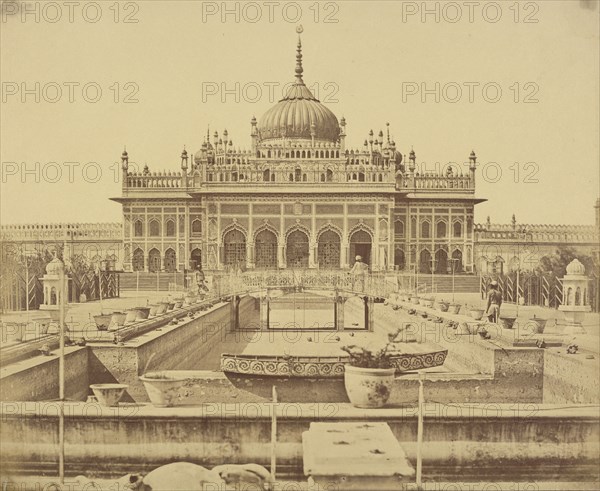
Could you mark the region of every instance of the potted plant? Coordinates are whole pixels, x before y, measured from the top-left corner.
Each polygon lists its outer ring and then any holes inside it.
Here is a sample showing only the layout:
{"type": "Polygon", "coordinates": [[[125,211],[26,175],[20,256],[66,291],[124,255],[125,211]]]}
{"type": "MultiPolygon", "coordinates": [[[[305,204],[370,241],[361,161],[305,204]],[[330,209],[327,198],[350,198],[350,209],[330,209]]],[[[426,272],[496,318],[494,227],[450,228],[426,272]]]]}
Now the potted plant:
{"type": "Polygon", "coordinates": [[[365,348],[354,345],[345,346],[340,349],[349,354],[350,360],[345,366],[344,378],[346,391],[352,405],[359,408],[378,408],[384,406],[389,399],[395,374],[396,368],[392,361],[392,356],[397,355],[398,351],[390,351],[389,347],[401,341],[398,339],[403,328],[399,328],[393,333],[388,334],[388,342],[380,349],[374,352],[365,348]]]}
{"type": "Polygon", "coordinates": [[[475,320],[481,320],[485,311],[485,310],[478,307],[472,307],[469,311],[470,316],[475,320]]]}
{"type": "Polygon", "coordinates": [[[448,308],[449,313],[455,314],[459,314],[459,313],[461,309],[461,304],[457,303],[450,303],[449,306],[449,310],[448,308]]]}
{"type": "Polygon", "coordinates": [[[139,377],[140,381],[143,383],[151,403],[156,407],[172,407],[181,403],[192,393],[189,389],[194,385],[194,380],[179,374],[176,372],[163,371],[161,372],[148,372],[139,377]]]}
{"type": "Polygon", "coordinates": [[[438,304],[438,309],[442,312],[448,312],[450,303],[443,300],[438,301],[437,306],[438,304]]]}
{"type": "Polygon", "coordinates": [[[125,312],[113,312],[111,319],[111,323],[112,327],[117,328],[121,327],[124,325],[127,315],[125,312]]]}
{"type": "Polygon", "coordinates": [[[413,294],[411,295],[410,296],[410,300],[412,304],[417,305],[420,303],[420,299],[418,295],[417,294],[413,294]]]}
{"type": "Polygon", "coordinates": [[[126,324],[134,322],[137,320],[138,311],[134,308],[130,308],[125,311],[126,314],[125,323],[126,324]]]}
{"type": "Polygon", "coordinates": [[[97,315],[93,316],[96,326],[99,331],[107,331],[112,319],[112,314],[99,314],[101,315],[97,315]]]}
{"type": "Polygon", "coordinates": [[[113,407],[117,406],[120,399],[128,386],[124,384],[92,384],[90,387],[98,401],[102,406],[113,407]]]}
{"type": "Polygon", "coordinates": [[[504,329],[512,329],[514,324],[516,320],[516,317],[501,316],[499,319],[500,323],[504,329]]]}
{"type": "Polygon", "coordinates": [[[537,318],[535,314],[534,315],[528,322],[534,327],[536,333],[539,334],[543,334],[547,320],[545,319],[537,318]]]}
{"type": "Polygon", "coordinates": [[[136,312],[137,310],[137,315],[136,320],[144,320],[148,318],[149,317],[150,309],[149,307],[135,307],[136,312]]]}
{"type": "Polygon", "coordinates": [[[421,297],[420,300],[420,304],[425,307],[430,308],[434,307],[433,306],[434,301],[433,297],[421,297]]]}

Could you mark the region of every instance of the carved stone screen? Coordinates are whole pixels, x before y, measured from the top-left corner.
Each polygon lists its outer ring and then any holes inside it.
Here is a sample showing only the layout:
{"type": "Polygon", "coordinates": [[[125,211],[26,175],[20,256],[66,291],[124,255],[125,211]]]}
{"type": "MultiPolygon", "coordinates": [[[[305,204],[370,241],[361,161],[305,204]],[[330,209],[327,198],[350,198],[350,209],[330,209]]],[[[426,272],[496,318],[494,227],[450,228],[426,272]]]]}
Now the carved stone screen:
{"type": "Polygon", "coordinates": [[[225,234],[224,241],[224,259],[223,261],[225,266],[241,266],[246,264],[246,241],[243,233],[238,230],[231,230],[225,234]]]}
{"type": "Polygon", "coordinates": [[[268,269],[277,267],[277,237],[271,230],[263,230],[257,234],[255,241],[255,264],[256,268],[268,269]]]}
{"type": "Polygon", "coordinates": [[[331,230],[327,230],[320,235],[318,245],[318,260],[319,268],[328,269],[339,268],[340,264],[341,242],[340,237],[337,233],[331,230]]]}
{"type": "Polygon", "coordinates": [[[288,268],[308,268],[309,250],[309,242],[308,237],[304,232],[297,230],[288,235],[286,249],[286,263],[288,268]]]}

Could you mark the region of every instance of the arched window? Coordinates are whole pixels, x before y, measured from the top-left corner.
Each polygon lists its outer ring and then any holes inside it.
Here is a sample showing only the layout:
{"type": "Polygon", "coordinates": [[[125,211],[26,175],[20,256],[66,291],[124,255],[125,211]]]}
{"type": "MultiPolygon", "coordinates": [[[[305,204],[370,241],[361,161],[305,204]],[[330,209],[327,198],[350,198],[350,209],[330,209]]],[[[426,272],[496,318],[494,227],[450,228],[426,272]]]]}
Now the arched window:
{"type": "Polygon", "coordinates": [[[196,219],[192,221],[191,229],[192,235],[201,235],[202,231],[202,226],[201,221],[200,219],[196,219]]]}
{"type": "Polygon", "coordinates": [[[359,172],[358,177],[358,181],[361,182],[365,182],[365,174],[363,172],[359,172]]]}
{"type": "Polygon", "coordinates": [[[394,223],[394,233],[395,235],[400,237],[404,236],[404,222],[401,220],[396,220],[394,223]]]}
{"type": "Polygon", "coordinates": [[[430,227],[430,223],[427,221],[423,221],[421,224],[421,238],[430,238],[431,232],[430,227]]]}
{"type": "Polygon", "coordinates": [[[270,170],[271,169],[267,169],[263,171],[263,181],[267,182],[271,180],[270,177],[271,177],[270,170]]]}
{"type": "Polygon", "coordinates": [[[166,223],[166,235],[170,237],[172,237],[176,235],[175,226],[175,222],[172,220],[168,220],[166,223]]]}
{"type": "Polygon", "coordinates": [[[439,238],[445,238],[447,230],[446,229],[446,222],[442,221],[438,221],[436,225],[436,236],[439,238]]]}
{"type": "Polygon", "coordinates": [[[417,221],[415,217],[412,217],[411,220],[411,234],[412,238],[416,238],[417,232],[417,221]]]}
{"type": "Polygon", "coordinates": [[[462,236],[462,223],[459,221],[453,223],[453,236],[458,238],[462,236]]]}
{"type": "Polygon", "coordinates": [[[143,225],[141,220],[136,220],[134,223],[134,236],[137,237],[142,237],[143,235],[143,225]]]}
{"type": "Polygon", "coordinates": [[[160,234],[160,225],[158,221],[156,220],[151,220],[149,223],[149,235],[153,237],[159,236],[160,234]]]}
{"type": "Polygon", "coordinates": [[[302,179],[302,174],[301,169],[297,168],[295,170],[294,180],[297,182],[300,182],[302,179]]]}
{"type": "Polygon", "coordinates": [[[327,169],[326,174],[326,181],[328,182],[332,182],[333,180],[333,171],[331,169],[327,169]]]}
{"type": "Polygon", "coordinates": [[[325,174],[322,173],[320,176],[320,180],[321,182],[325,182],[326,178],[325,174]]]}

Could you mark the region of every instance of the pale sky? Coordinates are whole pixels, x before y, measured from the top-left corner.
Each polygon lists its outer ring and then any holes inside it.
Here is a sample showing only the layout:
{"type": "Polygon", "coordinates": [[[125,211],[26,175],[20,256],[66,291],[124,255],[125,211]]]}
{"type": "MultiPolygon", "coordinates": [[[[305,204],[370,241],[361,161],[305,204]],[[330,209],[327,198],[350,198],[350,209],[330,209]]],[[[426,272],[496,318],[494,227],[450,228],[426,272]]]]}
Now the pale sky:
{"type": "Polygon", "coordinates": [[[65,2],[54,2],[62,10],[29,1],[31,14],[6,15],[0,24],[2,96],[0,157],[2,164],[1,223],[121,221],[121,207],[108,199],[120,195],[119,158],[125,144],[132,161],[155,170],[179,170],[181,149],[195,152],[201,145],[209,124],[211,133],[227,128],[235,147],[250,148],[250,118],[259,117],[281,97],[282,85],[294,80],[296,24],[303,24],[304,80],[339,118],[346,117],[347,146],[360,148],[369,130],[380,131],[388,121],[395,142],[404,154],[415,148],[418,162],[432,170],[436,163],[464,162],[473,148],[479,157],[477,196],[490,201],[476,206],[476,220],[509,223],[514,212],[519,223],[593,224],[593,206],[599,194],[599,14],[597,1],[562,0],[534,2],[498,2],[479,2],[470,15],[468,2],[428,3],[430,10],[439,9],[439,23],[433,13],[422,18],[421,2],[278,2],[269,21],[269,2],[227,3],[233,13],[221,18],[221,2],[155,1],[122,2],[117,13],[114,1],[98,2],[100,13],[87,1],[74,8],[72,22],[65,2]],[[434,91],[439,82],[439,102],[434,92],[422,100],[420,90],[424,87],[434,91]],[[269,84],[277,84],[274,98],[269,100],[269,84]],[[138,102],[125,103],[127,95],[138,102]]]}

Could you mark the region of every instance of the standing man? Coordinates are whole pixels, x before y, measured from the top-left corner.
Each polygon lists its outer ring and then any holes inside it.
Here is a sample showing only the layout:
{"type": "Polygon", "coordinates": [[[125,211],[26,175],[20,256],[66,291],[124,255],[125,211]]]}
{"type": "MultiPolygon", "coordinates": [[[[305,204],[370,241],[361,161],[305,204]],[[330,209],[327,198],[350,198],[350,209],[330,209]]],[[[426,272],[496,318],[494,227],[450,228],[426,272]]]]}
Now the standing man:
{"type": "Polygon", "coordinates": [[[360,283],[361,287],[361,291],[364,291],[365,283],[365,276],[368,271],[368,266],[362,261],[362,257],[360,255],[356,255],[356,260],[352,268],[349,273],[349,274],[353,275],[352,287],[354,289],[357,279],[360,283]]]}
{"type": "Polygon", "coordinates": [[[486,312],[487,317],[490,322],[497,323],[499,318],[500,311],[500,307],[502,303],[502,295],[498,288],[498,284],[497,281],[492,281],[489,288],[486,312]]]}

